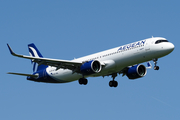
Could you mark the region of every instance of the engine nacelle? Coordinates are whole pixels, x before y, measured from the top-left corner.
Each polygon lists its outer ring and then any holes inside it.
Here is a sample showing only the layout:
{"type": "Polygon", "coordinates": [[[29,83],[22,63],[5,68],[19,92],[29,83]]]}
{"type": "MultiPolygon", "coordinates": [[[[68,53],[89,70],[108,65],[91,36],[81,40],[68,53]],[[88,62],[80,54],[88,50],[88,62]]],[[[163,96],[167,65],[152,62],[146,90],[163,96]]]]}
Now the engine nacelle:
{"type": "Polygon", "coordinates": [[[83,64],[82,65],[80,68],[81,73],[84,75],[88,75],[96,73],[99,73],[101,71],[102,67],[99,61],[95,60],[90,61],[86,62],[83,64]]]}
{"type": "Polygon", "coordinates": [[[144,77],[146,75],[147,71],[145,66],[143,65],[136,65],[134,66],[129,68],[126,74],[129,79],[136,79],[142,77],[144,77]]]}

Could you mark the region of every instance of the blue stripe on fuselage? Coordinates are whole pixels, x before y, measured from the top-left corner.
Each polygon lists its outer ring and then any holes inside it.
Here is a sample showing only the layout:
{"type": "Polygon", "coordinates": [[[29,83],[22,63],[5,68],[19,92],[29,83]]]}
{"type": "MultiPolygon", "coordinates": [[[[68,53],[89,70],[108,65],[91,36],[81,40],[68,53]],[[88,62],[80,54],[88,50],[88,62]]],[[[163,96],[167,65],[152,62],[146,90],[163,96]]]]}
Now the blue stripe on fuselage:
{"type": "Polygon", "coordinates": [[[58,79],[58,81],[54,79],[47,74],[46,69],[42,69],[44,70],[40,70],[32,74],[37,74],[40,76],[37,78],[27,77],[27,80],[29,80],[37,82],[41,82],[50,83],[64,83],[66,82],[61,80],[59,81],[58,79]]]}

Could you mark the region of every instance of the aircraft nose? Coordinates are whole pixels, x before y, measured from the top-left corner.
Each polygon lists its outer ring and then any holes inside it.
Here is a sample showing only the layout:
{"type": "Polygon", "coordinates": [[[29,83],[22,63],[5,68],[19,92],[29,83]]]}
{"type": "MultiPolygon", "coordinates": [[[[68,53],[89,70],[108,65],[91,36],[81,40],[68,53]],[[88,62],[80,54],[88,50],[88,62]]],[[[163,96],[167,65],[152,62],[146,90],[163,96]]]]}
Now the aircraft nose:
{"type": "Polygon", "coordinates": [[[170,43],[169,42],[168,49],[172,52],[173,51],[175,47],[174,44],[170,43]]]}

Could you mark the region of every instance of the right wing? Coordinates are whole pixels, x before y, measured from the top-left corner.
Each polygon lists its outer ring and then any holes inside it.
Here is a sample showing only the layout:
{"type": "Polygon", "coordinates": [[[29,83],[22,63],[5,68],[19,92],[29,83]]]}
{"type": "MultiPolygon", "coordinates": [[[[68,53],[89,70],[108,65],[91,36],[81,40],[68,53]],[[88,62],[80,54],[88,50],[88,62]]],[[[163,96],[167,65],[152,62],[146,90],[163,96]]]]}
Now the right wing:
{"type": "Polygon", "coordinates": [[[10,46],[7,44],[7,45],[9,49],[11,54],[14,56],[27,59],[30,59],[34,62],[38,63],[38,65],[45,64],[43,65],[53,66],[57,68],[57,70],[61,68],[66,69],[72,70],[74,72],[80,73],[80,67],[82,64],[82,62],[74,62],[67,60],[52,59],[48,58],[43,58],[28,56],[18,54],[14,53],[10,46]]]}

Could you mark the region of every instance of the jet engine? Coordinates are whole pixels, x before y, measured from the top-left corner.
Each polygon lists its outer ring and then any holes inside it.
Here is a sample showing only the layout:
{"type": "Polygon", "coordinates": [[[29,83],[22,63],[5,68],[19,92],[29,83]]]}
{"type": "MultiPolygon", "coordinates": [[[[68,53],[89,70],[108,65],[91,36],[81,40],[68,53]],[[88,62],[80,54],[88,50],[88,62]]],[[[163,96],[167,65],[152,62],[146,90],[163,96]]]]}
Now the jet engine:
{"type": "Polygon", "coordinates": [[[80,70],[83,75],[88,75],[96,73],[99,73],[101,71],[102,67],[99,61],[95,60],[93,60],[91,61],[85,62],[85,63],[81,65],[80,70]]]}
{"type": "Polygon", "coordinates": [[[137,65],[130,67],[127,72],[126,74],[129,79],[136,79],[142,77],[144,77],[146,75],[147,71],[145,66],[143,65],[137,65]]]}

